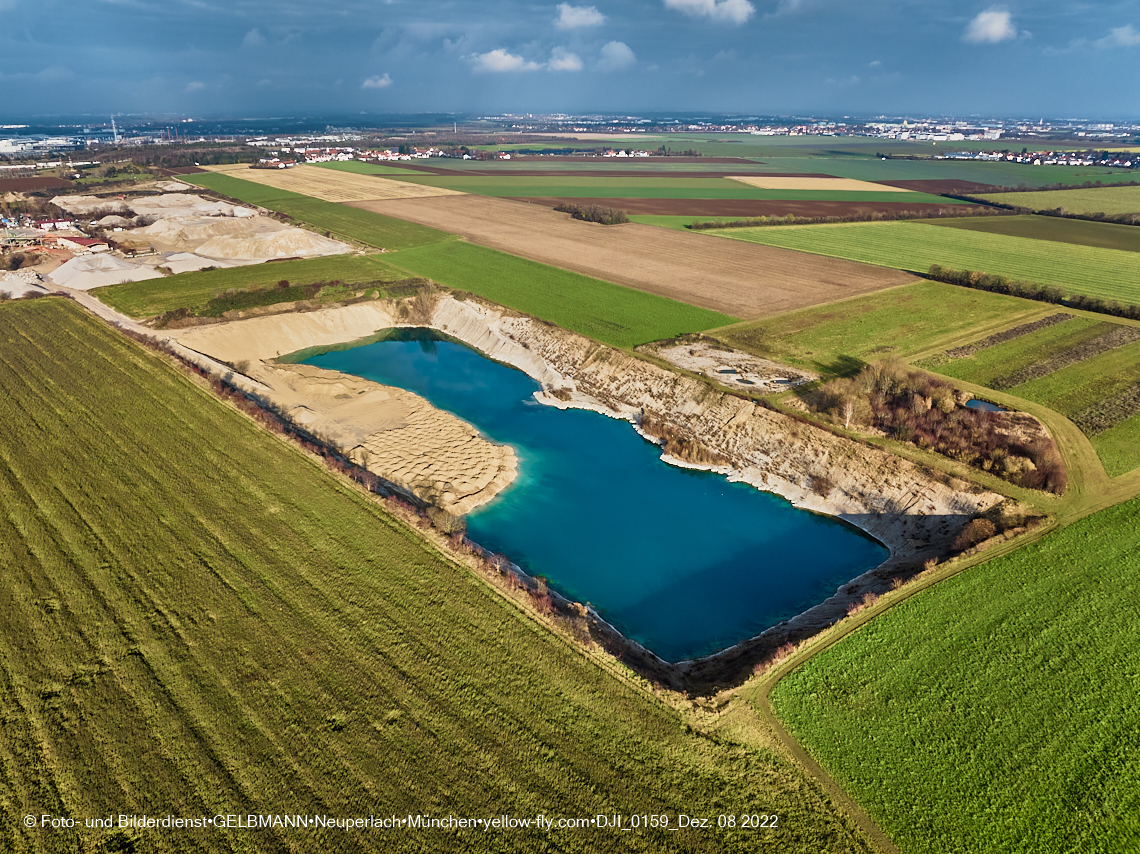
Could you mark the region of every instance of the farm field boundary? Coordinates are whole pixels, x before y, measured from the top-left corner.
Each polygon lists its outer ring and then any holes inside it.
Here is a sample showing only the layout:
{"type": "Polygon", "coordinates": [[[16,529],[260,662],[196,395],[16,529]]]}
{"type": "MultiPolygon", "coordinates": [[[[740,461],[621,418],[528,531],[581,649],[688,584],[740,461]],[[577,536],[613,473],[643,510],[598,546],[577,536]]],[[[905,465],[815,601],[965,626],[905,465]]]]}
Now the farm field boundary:
{"type": "Polygon", "coordinates": [[[1127,214],[1140,212],[1140,186],[1106,187],[1086,189],[1056,190],[985,194],[984,199],[997,203],[1038,210],[1050,210],[1061,207],[1074,214],[1091,214],[1099,212],[1109,215],[1127,214]]]}
{"type": "MultiPolygon", "coordinates": [[[[896,214],[907,212],[935,213],[941,211],[949,211],[956,215],[969,215],[970,211],[982,210],[981,206],[962,204],[946,199],[936,203],[924,202],[917,203],[897,201],[843,201],[831,199],[809,201],[797,200],[631,198],[591,197],[592,203],[624,210],[631,215],[658,215],[687,216],[691,218],[716,218],[735,219],[755,217],[783,217],[789,214],[798,217],[848,216],[854,214],[896,214]]],[[[581,203],[579,197],[507,196],[513,200],[551,207],[569,203],[581,203]]]]}
{"type": "Polygon", "coordinates": [[[776,228],[734,229],[714,233],[718,238],[747,241],[913,271],[925,271],[935,264],[960,269],[983,270],[995,274],[1059,287],[1068,292],[1131,304],[1140,302],[1140,266],[1136,262],[1135,253],[1070,244],[1048,244],[1034,239],[946,228],[919,221],[796,226],[776,228]]]}
{"type": "Polygon", "coordinates": [[[424,186],[372,175],[365,175],[320,168],[316,166],[302,165],[284,169],[252,169],[246,164],[208,167],[209,171],[233,176],[243,180],[332,202],[343,202],[376,199],[391,199],[454,195],[456,191],[439,187],[424,186]]]}
{"type": "Polygon", "coordinates": [[[352,206],[459,234],[476,244],[737,317],[757,317],[914,281],[905,273],[840,261],[814,259],[799,253],[757,247],[726,249],[737,244],[712,241],[702,235],[687,234],[632,223],[618,226],[603,226],[575,221],[565,214],[519,202],[476,196],[458,196],[450,198],[356,203],[352,206]]]}
{"type": "Polygon", "coordinates": [[[1100,223],[1069,218],[1041,216],[992,216],[983,218],[965,218],[941,221],[932,221],[927,224],[973,231],[1126,251],[1140,252],[1140,228],[1114,223],[1100,223]]]}
{"type": "MultiPolygon", "coordinates": [[[[47,299],[0,306],[11,340],[0,368],[0,418],[7,431],[0,459],[0,552],[8,581],[0,598],[1,693],[0,767],[8,784],[0,844],[14,851],[35,848],[43,837],[23,827],[24,814],[98,816],[123,812],[198,815],[280,812],[369,816],[380,802],[396,814],[513,814],[780,813],[782,851],[868,852],[872,849],[817,785],[778,753],[741,706],[714,739],[685,727],[686,717],[596,665],[383,511],[374,501],[209,395],[157,356],[134,346],[68,302],[47,299]]],[[[621,836],[637,850],[755,851],[756,831],[646,831],[621,836]]],[[[436,851],[531,850],[532,838],[428,831],[423,843],[436,851]]],[[[53,848],[93,849],[144,845],[142,833],[76,829],[53,831],[53,848]]],[[[271,847],[339,848],[345,832],[267,830],[260,838],[271,847]]],[[[402,836],[372,829],[353,840],[364,850],[395,850],[402,836]]],[[[597,850],[598,835],[555,831],[563,851],[597,850]]],[[[213,830],[190,839],[199,851],[230,850],[234,840],[213,830]]]]}
{"type": "Polygon", "coordinates": [[[647,342],[734,323],[740,318],[597,279],[466,242],[452,243],[409,250],[390,255],[391,262],[412,275],[426,277],[455,289],[471,292],[497,303],[556,324],[612,346],[628,348],[647,342]]]}

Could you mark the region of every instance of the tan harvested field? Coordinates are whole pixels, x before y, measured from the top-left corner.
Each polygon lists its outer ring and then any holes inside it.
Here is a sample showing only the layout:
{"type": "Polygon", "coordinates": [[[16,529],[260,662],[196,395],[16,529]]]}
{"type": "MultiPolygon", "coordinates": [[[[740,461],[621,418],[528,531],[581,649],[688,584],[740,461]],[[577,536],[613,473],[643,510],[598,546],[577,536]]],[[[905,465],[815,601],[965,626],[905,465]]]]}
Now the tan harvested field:
{"type": "Polygon", "coordinates": [[[616,226],[603,226],[574,220],[567,214],[507,199],[466,195],[443,198],[356,202],[351,206],[453,232],[484,246],[695,305],[746,318],[757,318],[912,282],[915,278],[904,272],[796,252],[633,223],[616,226]]]}
{"type": "Polygon", "coordinates": [[[210,171],[223,173],[248,181],[305,195],[329,202],[349,202],[384,199],[399,199],[456,195],[461,195],[458,191],[418,185],[370,175],[364,175],[305,165],[284,169],[252,169],[244,164],[205,167],[210,171]]]}
{"type": "Polygon", "coordinates": [[[833,177],[811,177],[800,175],[792,176],[729,176],[734,180],[762,189],[781,190],[859,191],[872,192],[911,192],[908,189],[853,179],[833,177]]]}

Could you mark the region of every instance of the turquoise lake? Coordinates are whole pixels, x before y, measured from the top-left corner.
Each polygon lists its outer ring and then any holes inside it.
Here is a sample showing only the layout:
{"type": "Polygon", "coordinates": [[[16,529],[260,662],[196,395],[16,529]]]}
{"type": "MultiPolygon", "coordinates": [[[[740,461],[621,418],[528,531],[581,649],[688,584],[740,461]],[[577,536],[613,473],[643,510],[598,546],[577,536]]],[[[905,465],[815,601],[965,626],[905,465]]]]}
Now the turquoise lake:
{"type": "Polygon", "coordinates": [[[477,427],[487,438],[513,446],[520,459],[520,477],[493,501],[468,515],[468,535],[486,548],[504,554],[531,574],[545,576],[553,588],[574,600],[590,603],[613,625],[669,662],[708,654],[755,635],[827,598],[838,586],[885,560],[889,552],[879,543],[840,521],[794,508],[783,499],[711,473],[682,469],[660,461],[660,449],[637,434],[628,423],[584,410],[563,411],[537,403],[532,396],[541,386],[526,374],[494,362],[463,345],[443,340],[429,330],[401,330],[391,339],[309,356],[303,362],[410,390],[477,427]]]}

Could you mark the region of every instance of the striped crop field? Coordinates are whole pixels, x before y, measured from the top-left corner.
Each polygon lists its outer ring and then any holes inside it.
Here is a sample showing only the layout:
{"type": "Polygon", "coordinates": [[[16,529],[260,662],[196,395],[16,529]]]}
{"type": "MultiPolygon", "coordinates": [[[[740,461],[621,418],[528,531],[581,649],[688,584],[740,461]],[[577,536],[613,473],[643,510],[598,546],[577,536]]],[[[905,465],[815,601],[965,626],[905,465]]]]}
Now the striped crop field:
{"type": "Polygon", "coordinates": [[[1127,214],[1140,212],[1140,186],[1104,187],[1100,188],[987,194],[983,198],[1002,204],[1011,205],[1037,210],[1052,210],[1060,207],[1071,213],[1090,214],[1099,212],[1109,215],[1127,214]]]}
{"type": "Polygon", "coordinates": [[[1140,327],[1095,319],[1089,316],[1071,316],[1066,320],[986,346],[961,348],[918,363],[942,374],[998,390],[1048,407],[1071,419],[1090,439],[1109,475],[1115,477],[1140,467],[1140,327]]]}
{"type": "Polygon", "coordinates": [[[942,228],[918,222],[871,223],[750,228],[717,230],[715,237],[741,240],[923,273],[934,263],[954,269],[973,270],[1060,287],[1070,294],[1082,294],[1129,304],[1140,303],[1140,267],[1133,252],[1122,251],[951,228],[942,228]]]}
{"type": "Polygon", "coordinates": [[[769,748],[759,727],[735,724],[718,732],[690,731],[689,718],[579,652],[387,513],[381,504],[221,402],[157,355],[138,347],[67,301],[51,298],[0,304],[0,567],[0,851],[636,851],[751,852],[774,845],[787,852],[870,852],[870,847],[805,774],[769,748]],[[188,817],[220,815],[512,817],[668,814],[675,828],[678,813],[712,818],[713,829],[410,830],[305,828],[151,830],[86,827],[84,820],[119,814],[188,817]],[[716,830],[717,815],[779,814],[779,830],[716,830]],[[25,815],[76,818],[75,828],[26,828],[25,815]]]}

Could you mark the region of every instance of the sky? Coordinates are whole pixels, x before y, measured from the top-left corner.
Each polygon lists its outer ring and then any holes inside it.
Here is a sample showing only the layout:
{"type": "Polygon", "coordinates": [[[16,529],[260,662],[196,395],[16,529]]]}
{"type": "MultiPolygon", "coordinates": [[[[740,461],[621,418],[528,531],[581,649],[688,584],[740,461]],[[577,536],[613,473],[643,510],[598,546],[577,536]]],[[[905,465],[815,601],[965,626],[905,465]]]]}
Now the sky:
{"type": "Polygon", "coordinates": [[[241,117],[417,112],[498,113],[624,113],[661,112],[823,115],[933,115],[1140,119],[1140,0],[1023,0],[1006,4],[957,0],[599,0],[563,3],[514,0],[124,0],[0,0],[0,116],[124,113],[241,117]]]}

